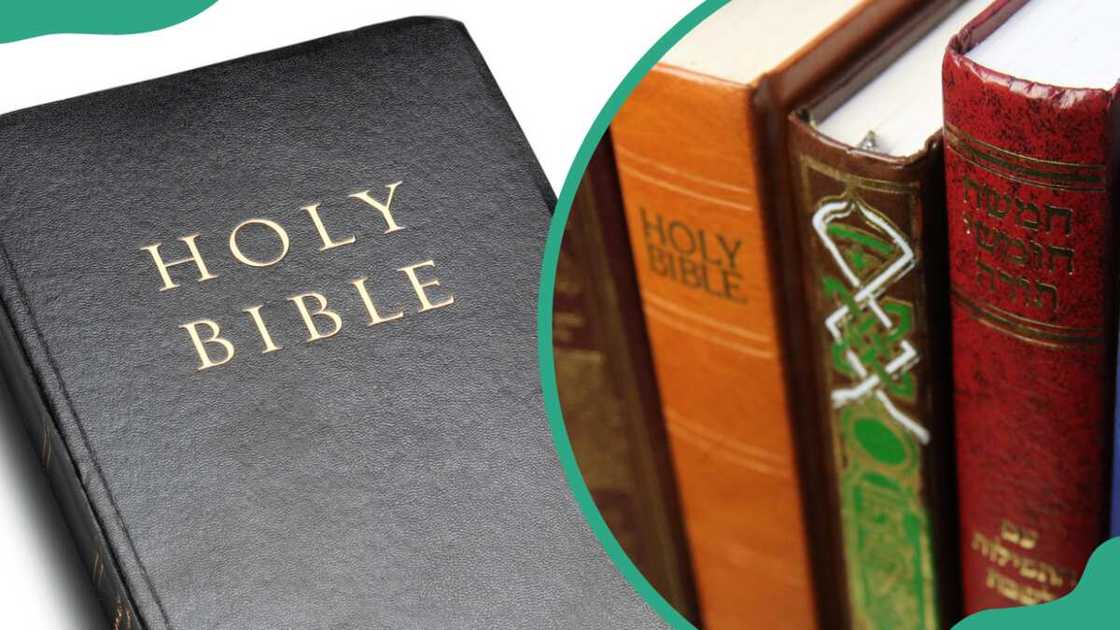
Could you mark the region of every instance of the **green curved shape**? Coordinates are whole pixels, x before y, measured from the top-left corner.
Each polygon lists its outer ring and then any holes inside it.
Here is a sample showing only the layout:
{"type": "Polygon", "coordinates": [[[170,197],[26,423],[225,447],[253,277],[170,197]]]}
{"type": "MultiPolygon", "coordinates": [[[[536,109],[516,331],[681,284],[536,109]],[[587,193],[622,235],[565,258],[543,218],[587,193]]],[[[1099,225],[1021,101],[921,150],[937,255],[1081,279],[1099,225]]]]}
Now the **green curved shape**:
{"type": "Polygon", "coordinates": [[[538,343],[539,367],[548,418],[558,456],[571,490],[588,523],[621,573],[657,614],[675,630],[697,630],[694,626],[668,603],[644,577],[622,549],[599,512],[582,477],[564,424],[557,386],[553,352],[553,298],[561,241],[576,190],[593,152],[614,116],[639,82],[670,48],[695,26],[725,4],[729,0],[707,0],[684,17],[654,44],[629,71],[599,113],[582,143],[564,182],[551,223],[544,253],[539,291],[538,314],[538,343]]]}
{"type": "Polygon", "coordinates": [[[1109,629],[1116,628],[1120,623],[1117,599],[1120,594],[1120,538],[1115,538],[1099,546],[1089,560],[1081,580],[1071,593],[1052,602],[1033,606],[982,611],[970,616],[955,626],[953,630],[1055,630],[1063,628],[1082,630],[1109,629]]]}
{"type": "Polygon", "coordinates": [[[877,418],[862,418],[855,421],[853,425],[853,437],[857,443],[873,457],[880,462],[893,466],[898,466],[905,463],[909,454],[903,442],[877,418]]]}
{"type": "Polygon", "coordinates": [[[214,4],[216,0],[29,0],[8,0],[0,10],[0,44],[38,36],[57,33],[106,34],[129,34],[156,30],[177,24],[193,17],[214,4]]]}

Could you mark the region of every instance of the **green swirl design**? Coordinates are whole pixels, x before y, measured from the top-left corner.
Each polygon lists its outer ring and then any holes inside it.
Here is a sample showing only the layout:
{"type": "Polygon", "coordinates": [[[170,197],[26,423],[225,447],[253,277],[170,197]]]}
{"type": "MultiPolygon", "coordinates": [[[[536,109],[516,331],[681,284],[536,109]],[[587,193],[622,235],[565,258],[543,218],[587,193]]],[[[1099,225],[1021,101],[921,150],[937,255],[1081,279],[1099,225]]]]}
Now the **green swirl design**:
{"type": "Polygon", "coordinates": [[[156,30],[177,24],[193,17],[214,4],[217,0],[100,0],[15,0],[4,3],[0,11],[0,44],[38,36],[59,33],[106,34],[130,34],[156,30]]]}

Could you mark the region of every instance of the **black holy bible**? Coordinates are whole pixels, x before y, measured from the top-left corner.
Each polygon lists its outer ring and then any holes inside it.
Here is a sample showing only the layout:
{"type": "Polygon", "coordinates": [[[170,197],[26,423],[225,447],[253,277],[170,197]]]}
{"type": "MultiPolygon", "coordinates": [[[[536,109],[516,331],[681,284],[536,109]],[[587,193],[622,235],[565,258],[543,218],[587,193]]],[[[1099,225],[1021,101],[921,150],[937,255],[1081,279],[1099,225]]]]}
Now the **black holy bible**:
{"type": "Polygon", "coordinates": [[[460,23],[427,17],[384,24],[153,81],[0,116],[0,285],[4,314],[5,372],[116,629],[647,628],[661,624],[618,573],[574,505],[555,455],[538,385],[535,320],[540,259],[554,197],[481,57],[460,23]]]}

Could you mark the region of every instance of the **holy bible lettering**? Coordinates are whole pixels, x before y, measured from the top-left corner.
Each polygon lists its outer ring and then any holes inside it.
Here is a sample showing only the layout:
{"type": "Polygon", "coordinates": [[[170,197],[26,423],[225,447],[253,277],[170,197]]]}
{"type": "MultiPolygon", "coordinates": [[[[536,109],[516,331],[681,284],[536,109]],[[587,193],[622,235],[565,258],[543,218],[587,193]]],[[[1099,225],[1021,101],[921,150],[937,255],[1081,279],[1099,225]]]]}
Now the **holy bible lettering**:
{"type": "MultiPolygon", "coordinates": [[[[368,328],[403,318],[407,312],[422,313],[450,306],[455,300],[453,295],[443,287],[436,275],[436,263],[431,259],[396,268],[397,281],[405,284],[415,296],[415,305],[399,305],[391,310],[378,306],[370,287],[370,278],[363,276],[349,281],[350,289],[356,292],[363,306],[362,318],[368,328]]],[[[242,221],[230,231],[227,242],[228,252],[237,265],[250,268],[267,268],[278,264],[287,257],[292,244],[288,232],[280,223],[266,218],[255,217],[242,221]],[[259,239],[265,234],[273,249],[268,254],[244,248],[243,239],[256,230],[259,239]]],[[[200,232],[178,237],[178,252],[173,254],[173,244],[158,242],[139,248],[149,254],[158,278],[160,292],[175,290],[190,277],[202,284],[220,277],[210,267],[199,246],[200,232]]],[[[245,340],[232,340],[216,319],[201,318],[179,325],[198,358],[198,371],[228,364],[234,359],[245,340]]],[[[304,291],[286,297],[290,310],[305,329],[304,343],[313,343],[333,337],[343,329],[343,315],[331,306],[327,296],[319,291],[304,291]]],[[[371,209],[370,216],[384,224],[381,234],[387,235],[408,229],[396,220],[391,205],[402,181],[387,184],[380,200],[371,189],[347,196],[371,209]]],[[[325,252],[357,243],[356,234],[342,236],[329,230],[320,202],[302,208],[314,228],[319,240],[318,252],[325,252]]],[[[247,317],[256,333],[261,355],[284,350],[263,311],[264,303],[241,309],[241,316],[247,317]]]]}
{"type": "Polygon", "coordinates": [[[667,219],[658,213],[647,213],[646,208],[639,208],[640,217],[650,269],[655,273],[693,289],[700,290],[715,297],[737,303],[745,303],[747,299],[743,292],[740,259],[742,240],[691,226],[683,221],[675,219],[667,219]]]}

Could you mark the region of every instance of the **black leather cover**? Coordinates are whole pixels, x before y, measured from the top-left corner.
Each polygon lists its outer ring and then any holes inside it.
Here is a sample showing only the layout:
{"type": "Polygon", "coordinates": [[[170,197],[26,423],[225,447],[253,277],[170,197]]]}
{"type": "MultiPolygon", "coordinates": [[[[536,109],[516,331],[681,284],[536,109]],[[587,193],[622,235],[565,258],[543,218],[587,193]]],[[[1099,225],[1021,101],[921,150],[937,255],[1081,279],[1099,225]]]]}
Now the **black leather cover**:
{"type": "MultiPolygon", "coordinates": [[[[107,601],[115,625],[148,629],[409,628],[644,628],[662,625],[611,564],[577,510],[557,462],[543,408],[536,363],[536,290],[552,195],[514,119],[465,30],[455,21],[421,18],[379,25],[252,57],[0,117],[0,284],[9,327],[7,376],[23,394],[33,436],[44,453],[55,436],[62,451],[44,455],[57,486],[89,503],[72,519],[97,581],[122,575],[120,601],[107,601]],[[336,335],[312,341],[295,296],[318,291],[342,323],[336,335]],[[213,331],[199,320],[212,320],[235,351],[230,361],[207,368],[190,335],[190,323],[204,342],[213,331]],[[211,279],[191,261],[167,268],[174,287],[166,290],[150,246],[168,263],[186,257],[191,234],[211,279]],[[371,315],[353,281],[362,278],[379,317],[396,319],[369,326],[371,315]],[[238,261],[230,246],[231,230],[249,219],[233,241],[249,265],[238,261]],[[264,339],[247,310],[257,306],[269,336],[264,339]],[[314,205],[330,241],[324,240],[305,207],[314,205]],[[384,204],[393,190],[388,215],[355,193],[384,204]]],[[[312,295],[301,300],[319,334],[335,327],[312,295]]],[[[202,344],[213,364],[229,355],[220,341],[202,344]]]]}

